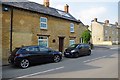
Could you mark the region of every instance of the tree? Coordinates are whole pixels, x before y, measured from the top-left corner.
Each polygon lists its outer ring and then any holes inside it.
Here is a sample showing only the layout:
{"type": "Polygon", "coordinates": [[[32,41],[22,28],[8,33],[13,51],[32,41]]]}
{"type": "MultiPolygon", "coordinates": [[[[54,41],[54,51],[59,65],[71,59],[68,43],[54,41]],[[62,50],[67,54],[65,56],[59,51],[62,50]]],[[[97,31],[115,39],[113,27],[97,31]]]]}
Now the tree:
{"type": "Polygon", "coordinates": [[[88,43],[90,41],[91,35],[89,30],[87,30],[83,32],[81,37],[83,38],[83,42],[86,43],[88,43]]]}

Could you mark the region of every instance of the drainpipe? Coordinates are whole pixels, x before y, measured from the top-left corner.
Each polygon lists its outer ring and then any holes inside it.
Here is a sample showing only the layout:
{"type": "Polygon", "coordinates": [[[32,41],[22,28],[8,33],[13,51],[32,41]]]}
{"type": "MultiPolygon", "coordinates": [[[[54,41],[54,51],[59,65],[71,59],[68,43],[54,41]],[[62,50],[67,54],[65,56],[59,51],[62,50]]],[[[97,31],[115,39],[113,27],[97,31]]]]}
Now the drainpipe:
{"type": "Polygon", "coordinates": [[[12,38],[13,26],[13,7],[11,7],[11,14],[10,27],[10,52],[12,52],[12,38]]]}

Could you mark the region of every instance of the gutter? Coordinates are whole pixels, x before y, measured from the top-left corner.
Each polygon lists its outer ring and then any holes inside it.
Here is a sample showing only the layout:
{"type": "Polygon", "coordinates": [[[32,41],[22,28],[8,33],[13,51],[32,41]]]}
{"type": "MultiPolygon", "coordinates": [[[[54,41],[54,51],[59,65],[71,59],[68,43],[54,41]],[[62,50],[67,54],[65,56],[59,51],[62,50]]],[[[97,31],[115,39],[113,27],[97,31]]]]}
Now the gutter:
{"type": "Polygon", "coordinates": [[[10,20],[11,18],[10,22],[11,20],[10,25],[10,52],[12,52],[12,38],[13,26],[13,7],[11,7],[11,16],[10,20]]]}

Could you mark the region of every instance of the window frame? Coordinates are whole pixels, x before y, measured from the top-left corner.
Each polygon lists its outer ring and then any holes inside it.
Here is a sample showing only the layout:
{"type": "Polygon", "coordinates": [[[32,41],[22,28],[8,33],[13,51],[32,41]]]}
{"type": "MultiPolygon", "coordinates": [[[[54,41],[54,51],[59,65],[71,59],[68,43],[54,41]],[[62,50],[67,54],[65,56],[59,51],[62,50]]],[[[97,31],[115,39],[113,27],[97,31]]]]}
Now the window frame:
{"type": "Polygon", "coordinates": [[[48,24],[47,26],[48,19],[45,17],[40,17],[40,29],[48,29],[48,24]],[[46,22],[42,22],[41,19],[46,19],[46,22]],[[45,24],[46,26],[47,27],[42,27],[42,24],[45,24]]]}
{"type": "Polygon", "coordinates": [[[70,23],[70,32],[72,33],[76,32],[75,31],[74,27],[75,29],[74,24],[74,23],[70,23]],[[71,30],[72,28],[72,32],[71,30]],[[71,25],[72,25],[72,26],[71,27],[71,25]]]}
{"type": "Polygon", "coordinates": [[[70,39],[69,42],[69,46],[73,45],[71,44],[71,41],[74,41],[74,43],[72,42],[74,44],[75,44],[75,40],[74,39],[70,39]]]}
{"type": "Polygon", "coordinates": [[[48,36],[38,36],[38,44],[40,47],[39,42],[41,40],[47,40],[47,46],[44,47],[48,47],[48,36]],[[40,37],[46,37],[46,39],[40,39],[40,37]]]}

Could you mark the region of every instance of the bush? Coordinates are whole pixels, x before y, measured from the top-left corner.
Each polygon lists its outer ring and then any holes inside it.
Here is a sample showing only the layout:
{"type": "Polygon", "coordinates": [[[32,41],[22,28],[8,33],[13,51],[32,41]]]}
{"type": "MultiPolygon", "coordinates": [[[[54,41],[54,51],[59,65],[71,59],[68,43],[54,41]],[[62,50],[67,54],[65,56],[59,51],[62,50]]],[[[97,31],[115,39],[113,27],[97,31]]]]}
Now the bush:
{"type": "Polygon", "coordinates": [[[86,43],[88,43],[90,41],[91,35],[89,30],[87,30],[83,32],[81,37],[83,38],[83,42],[86,43]]]}

